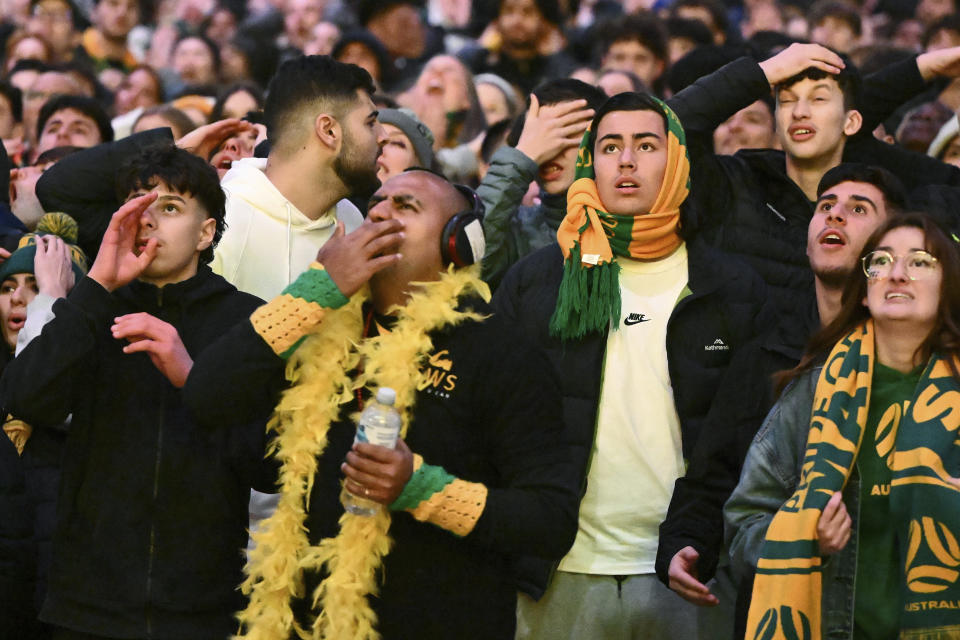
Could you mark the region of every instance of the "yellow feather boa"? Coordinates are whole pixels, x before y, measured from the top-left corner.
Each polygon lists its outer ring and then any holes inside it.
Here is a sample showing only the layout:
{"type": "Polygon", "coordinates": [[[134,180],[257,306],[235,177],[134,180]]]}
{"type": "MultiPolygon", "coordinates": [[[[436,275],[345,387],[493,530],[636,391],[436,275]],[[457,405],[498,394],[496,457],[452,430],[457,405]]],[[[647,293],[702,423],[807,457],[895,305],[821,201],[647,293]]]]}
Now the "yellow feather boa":
{"type": "Polygon", "coordinates": [[[454,271],[452,267],[435,282],[419,283],[405,306],[394,308],[398,320],[390,332],[363,340],[361,307],[368,294],[358,294],[345,306],[330,312],[309,335],[288,363],[287,376],[292,386],[284,394],[267,428],[278,433],[269,451],[280,460],[280,500],[276,512],[252,535],[257,547],[251,552],[242,589],[250,598],[247,608],[238,615],[243,630],[237,638],[256,640],[286,640],[293,628],[301,638],[374,640],[379,637],[367,595],[377,591],[376,573],[391,546],[389,510],[383,509],[373,518],[346,513],[339,519],[340,534],[310,547],[306,529],[306,512],[318,461],[326,448],[329,426],[338,420],[341,405],[351,402],[356,389],[365,388],[372,392],[379,386],[393,387],[397,394],[396,404],[403,417],[401,435],[406,434],[421,374],[419,369],[432,350],[431,331],[470,320],[482,321],[480,313],[457,311],[458,298],[475,294],[489,301],[489,288],[479,277],[479,266],[454,271]],[[310,630],[295,624],[290,598],[304,596],[302,571],[325,569],[328,574],[312,596],[313,607],[321,609],[310,630]],[[363,362],[363,372],[353,381],[348,374],[363,362]]]}

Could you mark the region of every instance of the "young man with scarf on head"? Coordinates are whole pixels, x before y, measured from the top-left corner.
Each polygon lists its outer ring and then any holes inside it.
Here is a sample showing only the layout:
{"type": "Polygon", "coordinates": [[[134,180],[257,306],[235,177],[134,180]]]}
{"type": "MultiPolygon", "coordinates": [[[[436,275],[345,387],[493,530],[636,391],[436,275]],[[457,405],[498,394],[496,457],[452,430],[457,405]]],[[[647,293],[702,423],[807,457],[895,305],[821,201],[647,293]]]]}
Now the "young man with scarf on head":
{"type": "MultiPolygon", "coordinates": [[[[577,178],[568,192],[568,214],[558,230],[558,244],[543,248],[512,267],[497,293],[495,307],[545,350],[562,382],[566,440],[587,490],[581,501],[578,538],[550,580],[550,566],[530,560],[520,568],[523,590],[539,601],[520,595],[518,638],[566,637],[643,638],[698,637],[698,628],[707,626],[696,608],[666,592],[654,576],[658,527],[666,512],[675,481],[704,444],[722,434],[709,415],[725,400],[714,396],[734,353],[756,334],[765,321],[765,285],[755,273],[711,248],[683,237],[680,208],[689,192],[689,165],[682,126],[667,105],[645,94],[626,93],[610,98],[598,111],[580,149],[577,178]]],[[[714,638],[715,622],[699,636],[714,638]]]]}

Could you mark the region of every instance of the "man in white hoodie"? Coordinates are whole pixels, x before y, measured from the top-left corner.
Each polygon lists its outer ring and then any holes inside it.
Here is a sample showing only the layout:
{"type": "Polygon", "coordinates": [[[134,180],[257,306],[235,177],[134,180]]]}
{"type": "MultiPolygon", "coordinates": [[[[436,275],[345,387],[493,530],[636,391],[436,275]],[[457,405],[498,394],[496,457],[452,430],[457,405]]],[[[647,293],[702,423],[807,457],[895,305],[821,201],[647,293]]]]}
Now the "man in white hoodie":
{"type": "Polygon", "coordinates": [[[319,248],[331,237],[337,224],[342,222],[349,233],[363,221],[360,211],[344,198],[352,194],[366,196],[380,185],[376,177],[379,129],[376,108],[370,98],[375,88],[369,74],[358,66],[336,62],[327,56],[302,56],[283,63],[271,81],[265,108],[271,150],[267,159],[249,157],[235,162],[221,183],[227,197],[226,212],[227,229],[215,253],[212,268],[241,290],[271,300],[314,260],[319,248]]]}
{"type": "MultiPolygon", "coordinates": [[[[302,56],[283,63],[271,81],[264,109],[271,148],[268,158],[244,158],[234,163],[220,183],[226,195],[226,230],[217,246],[211,268],[240,290],[265,299],[273,299],[315,260],[318,251],[341,223],[349,234],[362,223],[361,212],[345,198],[353,193],[366,197],[381,185],[376,176],[380,129],[376,108],[370,98],[375,89],[370,75],[358,66],[340,63],[327,56],[302,56]]],[[[250,512],[251,529],[274,510],[277,498],[251,489],[250,512]]]]}

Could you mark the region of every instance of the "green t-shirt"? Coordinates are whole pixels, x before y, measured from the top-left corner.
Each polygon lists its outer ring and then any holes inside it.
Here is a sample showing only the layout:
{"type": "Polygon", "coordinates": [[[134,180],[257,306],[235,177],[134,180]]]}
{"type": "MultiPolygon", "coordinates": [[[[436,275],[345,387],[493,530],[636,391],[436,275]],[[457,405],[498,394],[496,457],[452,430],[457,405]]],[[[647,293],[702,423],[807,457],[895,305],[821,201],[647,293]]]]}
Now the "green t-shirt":
{"type": "Polygon", "coordinates": [[[854,640],[894,640],[899,636],[900,584],[899,558],[895,538],[895,530],[890,520],[889,498],[891,471],[886,461],[893,445],[892,428],[896,428],[905,405],[912,397],[924,369],[920,367],[906,374],[876,363],[873,377],[868,418],[856,464],[860,479],[860,520],[858,530],[858,547],[854,618],[854,640]]]}

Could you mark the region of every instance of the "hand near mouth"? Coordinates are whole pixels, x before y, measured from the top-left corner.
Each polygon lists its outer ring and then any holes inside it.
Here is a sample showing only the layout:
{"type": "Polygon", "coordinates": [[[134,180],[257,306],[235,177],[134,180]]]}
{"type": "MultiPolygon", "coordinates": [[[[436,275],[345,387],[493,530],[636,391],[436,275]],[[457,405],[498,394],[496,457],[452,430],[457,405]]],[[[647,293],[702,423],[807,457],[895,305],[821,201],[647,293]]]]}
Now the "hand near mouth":
{"type": "Polygon", "coordinates": [[[136,245],[140,224],[140,218],[143,213],[157,198],[157,192],[151,192],[127,201],[112,217],[93,265],[88,273],[89,277],[111,292],[135,279],[146,269],[156,256],[157,250],[157,239],[150,238],[138,254],[136,245]]]}

